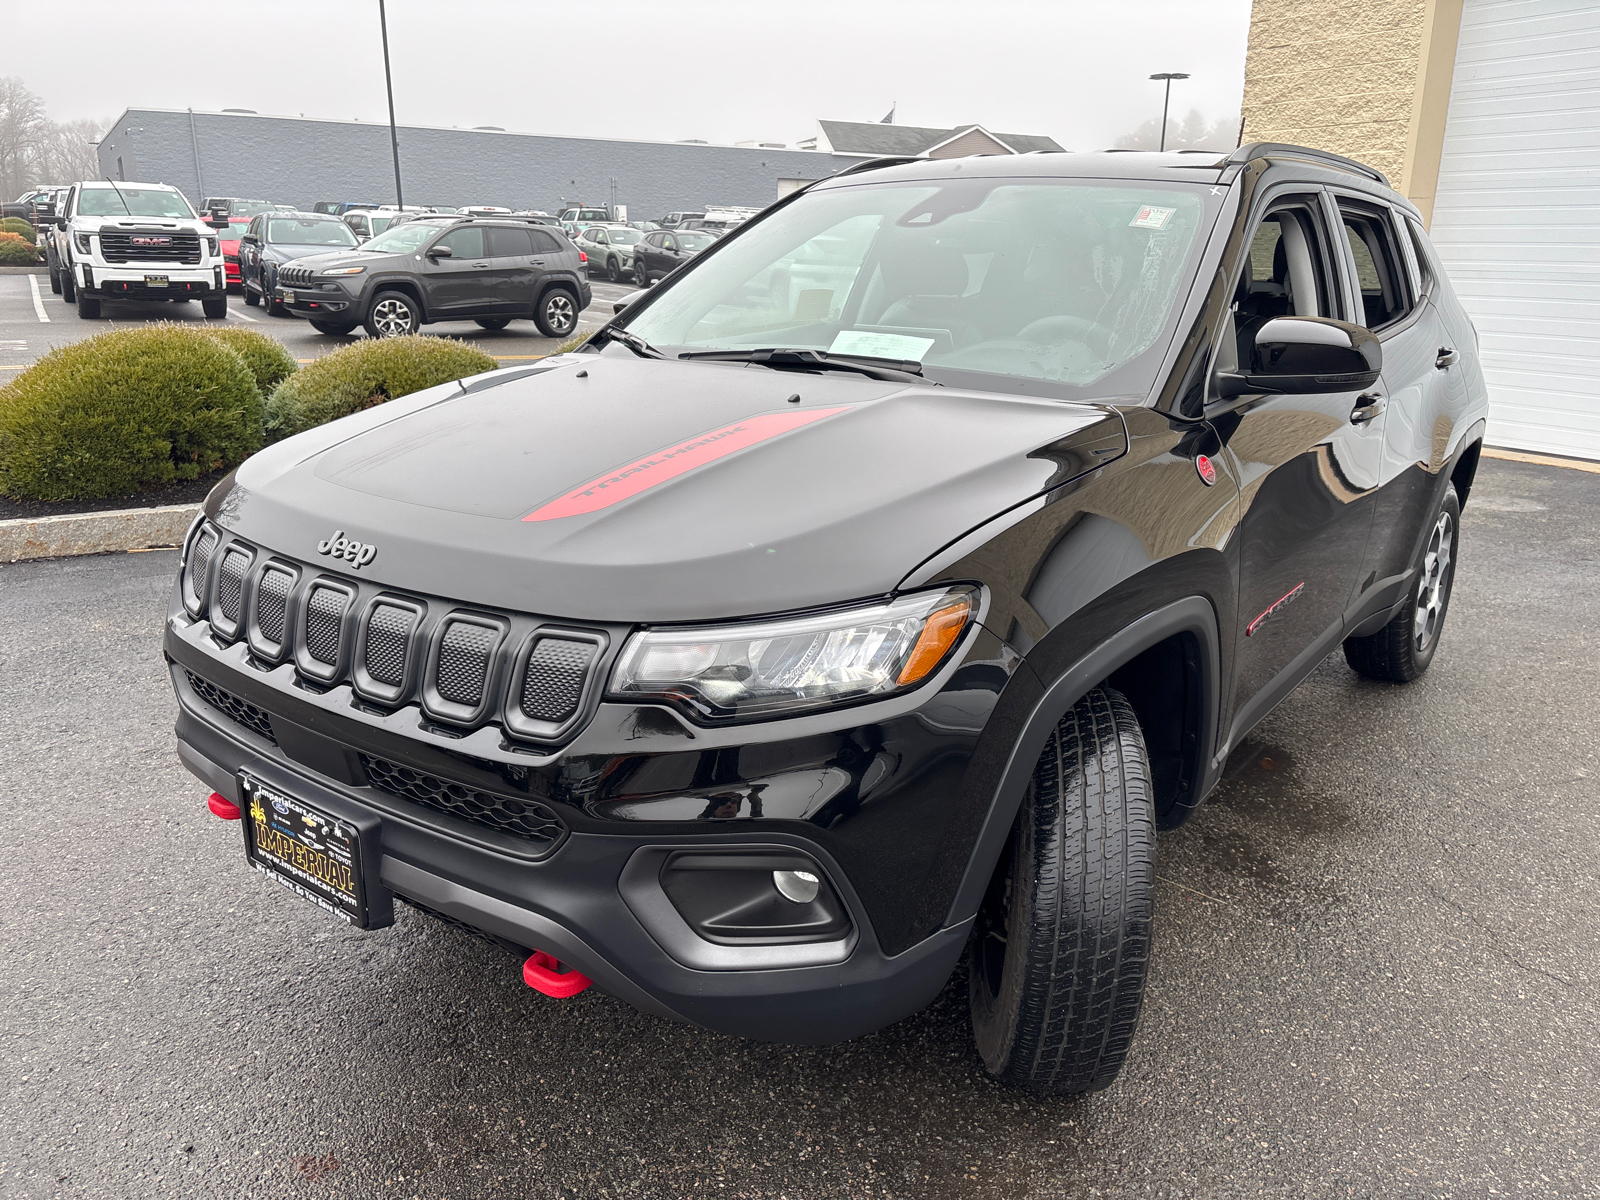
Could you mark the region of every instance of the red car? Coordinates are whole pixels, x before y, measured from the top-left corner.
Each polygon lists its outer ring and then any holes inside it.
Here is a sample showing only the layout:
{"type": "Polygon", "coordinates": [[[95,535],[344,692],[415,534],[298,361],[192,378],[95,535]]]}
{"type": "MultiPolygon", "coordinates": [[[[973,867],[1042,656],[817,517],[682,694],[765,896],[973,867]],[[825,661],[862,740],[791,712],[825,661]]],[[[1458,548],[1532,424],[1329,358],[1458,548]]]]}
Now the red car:
{"type": "Polygon", "coordinates": [[[229,293],[238,293],[242,290],[239,255],[239,241],[251,225],[251,216],[233,216],[225,229],[219,229],[220,250],[223,256],[227,286],[229,293]]]}

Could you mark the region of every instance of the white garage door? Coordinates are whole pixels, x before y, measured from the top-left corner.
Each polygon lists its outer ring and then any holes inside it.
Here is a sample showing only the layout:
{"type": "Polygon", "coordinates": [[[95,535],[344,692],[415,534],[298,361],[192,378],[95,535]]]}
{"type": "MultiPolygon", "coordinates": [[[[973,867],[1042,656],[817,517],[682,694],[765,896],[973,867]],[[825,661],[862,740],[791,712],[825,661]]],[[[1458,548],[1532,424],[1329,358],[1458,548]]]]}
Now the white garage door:
{"type": "Polygon", "coordinates": [[[1466,0],[1431,232],[1456,288],[1479,330],[1490,395],[1489,444],[1600,460],[1600,7],[1591,0],[1466,0]]]}

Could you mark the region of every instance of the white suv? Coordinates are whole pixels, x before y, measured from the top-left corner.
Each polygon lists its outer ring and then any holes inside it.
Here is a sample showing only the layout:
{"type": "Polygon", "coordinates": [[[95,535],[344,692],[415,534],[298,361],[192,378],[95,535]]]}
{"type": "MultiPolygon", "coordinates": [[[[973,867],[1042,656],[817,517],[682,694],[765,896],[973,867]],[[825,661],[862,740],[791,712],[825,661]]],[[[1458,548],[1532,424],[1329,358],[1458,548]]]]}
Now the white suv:
{"type": "Polygon", "coordinates": [[[226,317],[227,305],[225,269],[216,229],[198,216],[183,193],[170,185],[85,180],[72,186],[59,215],[52,221],[52,286],[87,319],[99,318],[102,299],[182,302],[199,296],[206,318],[226,317]]]}

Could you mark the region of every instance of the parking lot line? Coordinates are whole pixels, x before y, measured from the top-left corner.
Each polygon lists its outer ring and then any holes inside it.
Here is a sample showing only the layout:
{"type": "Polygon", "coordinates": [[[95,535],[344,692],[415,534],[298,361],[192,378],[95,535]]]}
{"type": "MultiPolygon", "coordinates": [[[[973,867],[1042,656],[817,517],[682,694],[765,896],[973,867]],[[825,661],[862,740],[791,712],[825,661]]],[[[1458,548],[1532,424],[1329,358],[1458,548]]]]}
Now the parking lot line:
{"type": "Polygon", "coordinates": [[[232,319],[241,320],[250,323],[259,323],[258,319],[250,316],[242,312],[238,312],[230,307],[227,314],[228,318],[232,319]]]}
{"type": "Polygon", "coordinates": [[[43,323],[49,323],[50,319],[45,311],[38,283],[38,275],[29,274],[28,278],[32,296],[33,305],[39,321],[43,323]]]}

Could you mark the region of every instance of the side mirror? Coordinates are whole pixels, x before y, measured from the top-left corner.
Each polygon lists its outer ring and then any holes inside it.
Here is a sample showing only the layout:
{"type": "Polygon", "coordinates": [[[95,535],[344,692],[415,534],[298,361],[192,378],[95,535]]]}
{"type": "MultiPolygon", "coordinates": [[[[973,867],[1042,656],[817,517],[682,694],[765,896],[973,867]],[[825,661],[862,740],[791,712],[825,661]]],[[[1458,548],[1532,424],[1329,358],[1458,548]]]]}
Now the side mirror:
{"type": "Polygon", "coordinates": [[[627,307],[640,297],[644,293],[638,292],[634,292],[624,296],[613,302],[613,313],[620,313],[627,307]]]}
{"type": "Polygon", "coordinates": [[[215,215],[211,215],[204,219],[204,223],[211,228],[219,230],[228,228],[229,220],[225,217],[219,217],[215,215]]]}
{"type": "Polygon", "coordinates": [[[448,246],[435,246],[427,251],[427,257],[431,260],[435,260],[453,257],[453,252],[448,246]]]}
{"type": "Polygon", "coordinates": [[[1378,339],[1364,327],[1327,318],[1309,317],[1278,317],[1264,323],[1256,333],[1252,360],[1245,373],[1219,372],[1216,383],[1218,395],[1225,399],[1253,392],[1296,395],[1358,391],[1376,384],[1382,369],[1382,350],[1378,339]]]}

